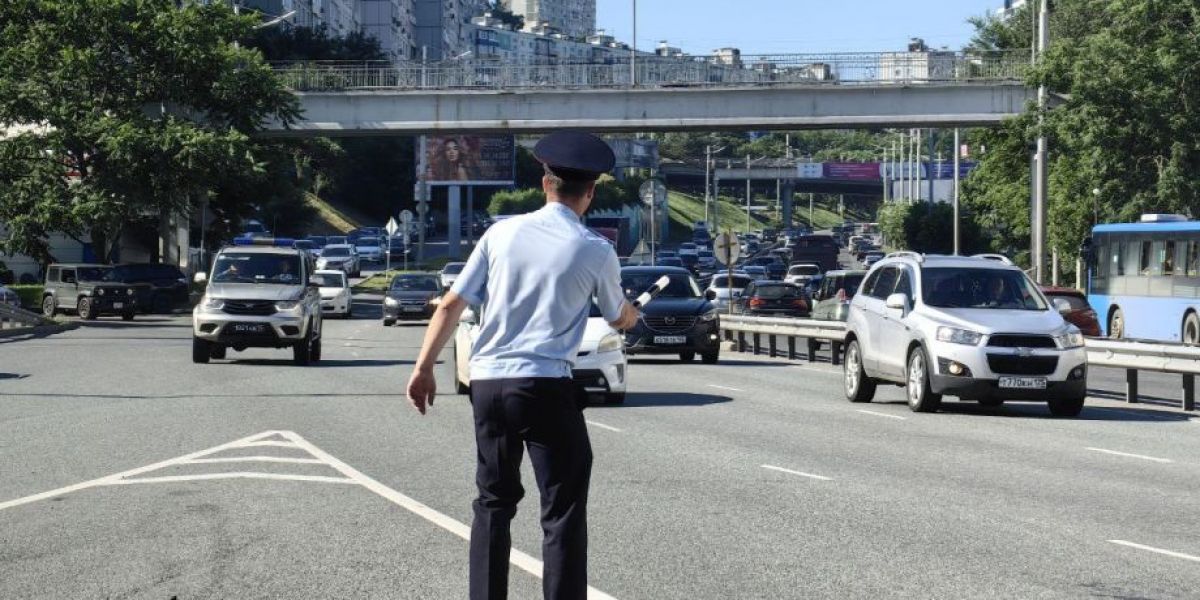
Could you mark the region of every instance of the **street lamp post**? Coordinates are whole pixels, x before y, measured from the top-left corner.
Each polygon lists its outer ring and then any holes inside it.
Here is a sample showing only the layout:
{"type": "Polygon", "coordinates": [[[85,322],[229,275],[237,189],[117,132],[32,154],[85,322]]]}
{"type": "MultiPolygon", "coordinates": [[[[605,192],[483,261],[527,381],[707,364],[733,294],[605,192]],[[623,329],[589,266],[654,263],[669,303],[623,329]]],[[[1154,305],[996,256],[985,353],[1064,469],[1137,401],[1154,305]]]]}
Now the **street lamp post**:
{"type": "Polygon", "coordinates": [[[637,0],[632,0],[632,25],[633,33],[631,47],[630,66],[631,76],[631,87],[636,87],[637,84],[636,69],[637,35],[637,0]]]}

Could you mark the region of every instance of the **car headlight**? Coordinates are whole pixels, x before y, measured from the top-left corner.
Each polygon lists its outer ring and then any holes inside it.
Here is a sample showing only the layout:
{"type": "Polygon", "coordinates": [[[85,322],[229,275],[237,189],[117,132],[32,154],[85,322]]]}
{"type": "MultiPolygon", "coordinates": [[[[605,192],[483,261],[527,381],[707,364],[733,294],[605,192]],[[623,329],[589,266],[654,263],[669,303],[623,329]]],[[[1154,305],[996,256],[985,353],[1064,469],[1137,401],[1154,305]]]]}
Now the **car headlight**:
{"type": "Polygon", "coordinates": [[[707,312],[703,314],[698,319],[703,322],[710,322],[718,318],[718,311],[714,309],[707,312]]]}
{"type": "Polygon", "coordinates": [[[620,334],[614,333],[609,333],[602,338],[598,346],[597,351],[599,353],[618,351],[622,350],[624,347],[624,339],[620,334]]]}
{"type": "Polygon", "coordinates": [[[212,310],[220,310],[223,308],[225,301],[219,298],[210,298],[206,297],[202,303],[202,305],[205,309],[212,310]]]}
{"type": "Polygon", "coordinates": [[[390,297],[385,297],[383,302],[385,306],[396,306],[399,304],[397,299],[390,297]]]}
{"type": "Polygon", "coordinates": [[[938,328],[937,333],[937,338],[939,341],[974,346],[979,344],[983,336],[979,333],[972,331],[951,327],[943,326],[938,328]]]}
{"type": "Polygon", "coordinates": [[[132,288],[128,288],[126,294],[127,292],[127,296],[131,296],[134,294],[134,290],[132,288]]]}
{"type": "Polygon", "coordinates": [[[1054,336],[1054,339],[1059,348],[1064,349],[1069,349],[1081,347],[1084,345],[1084,337],[1082,333],[1078,331],[1068,331],[1065,333],[1060,335],[1054,336]]]}
{"type": "Polygon", "coordinates": [[[279,311],[291,311],[296,309],[300,304],[300,302],[294,300],[292,301],[280,301],[275,303],[275,308],[279,311]]]}

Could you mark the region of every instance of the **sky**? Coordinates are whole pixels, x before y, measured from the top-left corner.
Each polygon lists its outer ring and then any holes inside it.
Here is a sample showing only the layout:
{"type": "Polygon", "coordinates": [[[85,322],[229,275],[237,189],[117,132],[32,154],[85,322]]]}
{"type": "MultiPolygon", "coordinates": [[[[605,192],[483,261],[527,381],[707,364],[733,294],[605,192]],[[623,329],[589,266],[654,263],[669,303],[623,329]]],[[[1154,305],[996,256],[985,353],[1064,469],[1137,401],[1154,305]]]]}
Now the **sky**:
{"type": "MultiPolygon", "coordinates": [[[[970,39],[973,29],[966,21],[968,17],[991,13],[1004,4],[1002,0],[638,0],[638,49],[652,50],[661,39],[692,54],[708,54],[715,48],[730,46],[740,48],[743,54],[806,53],[903,50],[911,37],[923,37],[930,46],[959,49],[970,39]]],[[[627,43],[632,36],[632,0],[597,0],[597,26],[627,43]]]]}

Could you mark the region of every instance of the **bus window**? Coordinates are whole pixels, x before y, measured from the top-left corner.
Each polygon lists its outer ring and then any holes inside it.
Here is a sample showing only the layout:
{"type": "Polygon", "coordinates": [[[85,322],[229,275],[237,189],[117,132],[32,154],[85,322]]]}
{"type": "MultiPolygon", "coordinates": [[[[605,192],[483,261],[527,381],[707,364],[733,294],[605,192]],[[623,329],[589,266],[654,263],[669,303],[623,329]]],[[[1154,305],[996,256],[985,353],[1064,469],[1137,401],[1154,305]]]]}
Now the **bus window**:
{"type": "Polygon", "coordinates": [[[1117,240],[1112,240],[1109,245],[1111,249],[1111,261],[1108,268],[1108,274],[1111,276],[1122,276],[1124,273],[1124,243],[1117,240]]]}
{"type": "Polygon", "coordinates": [[[1186,271],[1186,276],[1191,277],[1196,277],[1200,276],[1200,242],[1190,240],[1187,244],[1187,250],[1185,267],[1186,271]]]}
{"type": "Polygon", "coordinates": [[[1152,242],[1148,241],[1144,241],[1140,243],[1140,254],[1138,263],[1139,267],[1137,272],[1141,275],[1145,276],[1151,274],[1151,268],[1153,253],[1152,246],[1152,242]]]}
{"type": "Polygon", "coordinates": [[[1165,250],[1163,254],[1163,259],[1161,265],[1161,274],[1170,276],[1174,274],[1174,270],[1176,250],[1176,243],[1173,241],[1167,241],[1165,244],[1165,250]]]}

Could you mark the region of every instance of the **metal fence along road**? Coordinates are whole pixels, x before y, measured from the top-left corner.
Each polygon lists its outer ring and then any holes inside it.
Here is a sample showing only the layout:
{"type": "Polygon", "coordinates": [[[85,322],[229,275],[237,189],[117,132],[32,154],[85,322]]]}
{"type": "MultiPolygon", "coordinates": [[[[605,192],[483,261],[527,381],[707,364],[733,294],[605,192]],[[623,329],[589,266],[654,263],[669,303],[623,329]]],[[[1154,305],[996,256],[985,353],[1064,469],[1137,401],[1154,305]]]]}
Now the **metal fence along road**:
{"type": "Polygon", "coordinates": [[[498,60],[474,59],[433,62],[285,62],[272,64],[282,79],[294,91],[331,91],[380,89],[445,90],[492,90],[581,88],[678,87],[709,87],[759,85],[847,85],[851,84],[904,85],[922,84],[1022,82],[1030,65],[1028,51],[964,52],[935,52],[922,53],[893,52],[877,53],[745,55],[731,62],[710,58],[637,57],[636,66],[636,86],[631,86],[632,73],[628,59],[598,63],[558,61],[517,62],[498,60]]]}

